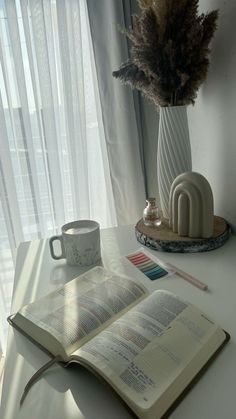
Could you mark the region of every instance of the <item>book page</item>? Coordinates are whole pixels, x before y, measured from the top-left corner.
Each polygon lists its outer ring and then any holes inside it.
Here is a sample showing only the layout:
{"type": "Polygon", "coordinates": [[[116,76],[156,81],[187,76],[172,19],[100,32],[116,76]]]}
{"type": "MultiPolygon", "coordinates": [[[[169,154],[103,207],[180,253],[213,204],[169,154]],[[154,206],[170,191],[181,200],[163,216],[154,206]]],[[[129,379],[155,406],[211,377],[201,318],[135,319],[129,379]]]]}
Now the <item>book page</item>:
{"type": "Polygon", "coordinates": [[[111,322],[118,317],[129,307],[131,307],[147,295],[147,292],[144,287],[129,279],[109,272],[101,267],[97,267],[76,278],[61,288],[41,299],[27,306],[20,310],[20,315],[35,324],[55,337],[63,346],[69,354],[111,322]]]}
{"type": "MultiPolygon", "coordinates": [[[[81,358],[91,365],[104,376],[119,393],[144,409],[152,405],[164,392],[191,361],[197,353],[215,333],[219,329],[213,322],[203,315],[195,308],[185,303],[166,291],[157,291],[144,300],[73,354],[72,356],[81,358]]],[[[223,331],[219,338],[223,340],[223,331]]]]}

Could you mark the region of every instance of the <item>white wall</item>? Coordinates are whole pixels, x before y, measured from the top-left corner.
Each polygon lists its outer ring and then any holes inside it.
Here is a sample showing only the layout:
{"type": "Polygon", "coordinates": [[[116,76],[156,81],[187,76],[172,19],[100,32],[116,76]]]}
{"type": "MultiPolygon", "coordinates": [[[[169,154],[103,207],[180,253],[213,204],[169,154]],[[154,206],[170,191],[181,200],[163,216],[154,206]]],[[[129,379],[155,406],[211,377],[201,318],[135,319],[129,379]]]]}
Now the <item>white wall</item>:
{"type": "Polygon", "coordinates": [[[199,12],[206,12],[216,8],[220,9],[220,13],[218,23],[218,27],[211,45],[210,65],[207,79],[199,90],[198,97],[194,106],[190,106],[188,110],[190,135],[192,150],[193,166],[193,170],[201,173],[208,179],[213,191],[215,210],[215,214],[222,216],[230,223],[236,233],[236,0],[199,0],[199,12]]]}

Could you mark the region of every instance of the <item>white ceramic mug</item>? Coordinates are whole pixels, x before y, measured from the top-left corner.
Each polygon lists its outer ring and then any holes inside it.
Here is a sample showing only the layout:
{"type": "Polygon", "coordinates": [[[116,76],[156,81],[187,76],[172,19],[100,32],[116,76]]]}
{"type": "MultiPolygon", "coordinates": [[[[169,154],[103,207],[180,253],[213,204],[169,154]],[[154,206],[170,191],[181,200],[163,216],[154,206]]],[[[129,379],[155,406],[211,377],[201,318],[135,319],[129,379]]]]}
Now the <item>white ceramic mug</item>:
{"type": "Polygon", "coordinates": [[[100,226],[96,221],[90,220],[80,220],[68,223],[62,226],[62,234],[57,236],[52,236],[49,240],[50,252],[53,259],[60,259],[65,258],[68,265],[79,266],[89,266],[95,264],[101,259],[100,240],[100,226]],[[61,245],[61,255],[55,255],[53,244],[55,240],[59,240],[61,245]]]}

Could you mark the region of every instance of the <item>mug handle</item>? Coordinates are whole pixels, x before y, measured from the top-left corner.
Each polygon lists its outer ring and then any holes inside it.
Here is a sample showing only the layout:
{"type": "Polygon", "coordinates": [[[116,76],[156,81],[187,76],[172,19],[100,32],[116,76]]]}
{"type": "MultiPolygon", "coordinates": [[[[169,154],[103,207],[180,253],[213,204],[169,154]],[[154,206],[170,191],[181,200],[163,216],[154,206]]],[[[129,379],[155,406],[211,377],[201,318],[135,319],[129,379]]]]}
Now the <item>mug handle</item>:
{"type": "Polygon", "coordinates": [[[65,251],[63,242],[63,238],[62,235],[58,235],[60,236],[53,236],[49,239],[49,243],[50,251],[52,258],[56,259],[57,260],[64,258],[65,258],[65,251]],[[61,245],[61,255],[55,255],[53,246],[53,242],[57,240],[59,240],[61,245]]]}

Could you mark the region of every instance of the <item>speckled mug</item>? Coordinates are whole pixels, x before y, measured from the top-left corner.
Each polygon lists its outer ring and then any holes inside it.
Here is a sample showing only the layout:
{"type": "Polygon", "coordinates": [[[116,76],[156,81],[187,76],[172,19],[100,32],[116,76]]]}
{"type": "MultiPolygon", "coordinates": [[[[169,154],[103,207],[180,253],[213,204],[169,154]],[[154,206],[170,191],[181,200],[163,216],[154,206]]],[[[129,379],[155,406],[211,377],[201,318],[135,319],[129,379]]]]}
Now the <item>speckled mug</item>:
{"type": "Polygon", "coordinates": [[[49,244],[51,256],[56,260],[65,258],[68,265],[77,266],[88,266],[93,265],[101,259],[100,240],[100,227],[98,222],[91,220],[77,220],[63,225],[61,229],[62,234],[57,236],[52,236],[49,240],[49,244]],[[61,254],[57,255],[55,254],[53,244],[56,240],[60,241],[61,249],[61,254]]]}

